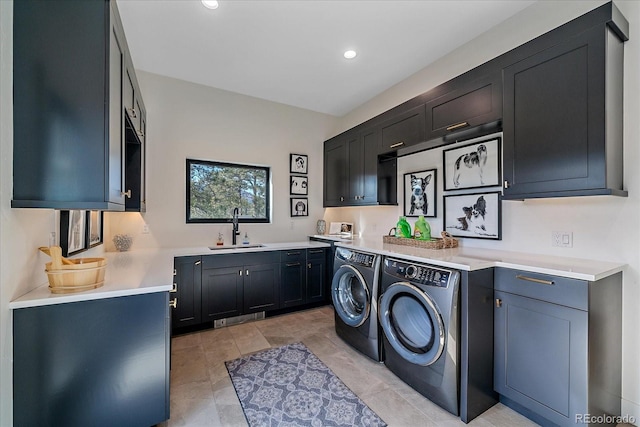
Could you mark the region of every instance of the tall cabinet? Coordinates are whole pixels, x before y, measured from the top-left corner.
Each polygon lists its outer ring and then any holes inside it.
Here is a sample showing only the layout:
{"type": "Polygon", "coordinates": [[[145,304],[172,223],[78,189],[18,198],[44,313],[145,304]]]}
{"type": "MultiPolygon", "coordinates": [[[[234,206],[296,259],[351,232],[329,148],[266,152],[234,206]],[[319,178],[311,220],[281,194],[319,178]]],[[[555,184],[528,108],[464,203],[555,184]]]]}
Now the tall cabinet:
{"type": "Polygon", "coordinates": [[[119,210],[141,210],[141,204],[129,207],[127,201],[133,197],[144,197],[144,170],[131,163],[144,164],[144,146],[131,135],[126,134],[125,90],[128,72],[131,76],[139,107],[138,131],[145,127],[144,108],[115,1],[102,0],[77,2],[64,1],[23,0],[14,3],[14,45],[13,54],[14,98],[13,207],[28,208],[119,210]],[[138,154],[128,153],[128,144],[138,144],[138,154]]]}

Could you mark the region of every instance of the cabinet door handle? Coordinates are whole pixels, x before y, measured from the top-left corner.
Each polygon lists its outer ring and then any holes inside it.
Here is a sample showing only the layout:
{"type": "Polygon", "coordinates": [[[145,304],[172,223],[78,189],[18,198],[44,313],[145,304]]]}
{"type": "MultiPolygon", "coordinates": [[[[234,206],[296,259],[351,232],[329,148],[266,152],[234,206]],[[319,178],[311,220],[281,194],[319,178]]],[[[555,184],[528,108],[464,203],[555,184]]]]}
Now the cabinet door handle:
{"type": "Polygon", "coordinates": [[[177,274],[177,270],[175,269],[173,269],[173,276],[176,276],[177,274]]]}
{"type": "Polygon", "coordinates": [[[342,202],[344,202],[344,198],[342,195],[340,198],[341,203],[342,202]]]}
{"type": "Polygon", "coordinates": [[[242,276],[243,275],[243,271],[241,270],[239,270],[239,276],[242,276]]]}
{"type": "Polygon", "coordinates": [[[404,143],[405,142],[401,141],[390,145],[390,148],[396,148],[404,145],[404,143]]]}
{"type": "Polygon", "coordinates": [[[177,298],[173,298],[171,301],[170,299],[169,306],[175,309],[176,307],[177,309],[177,298]]]}
{"type": "Polygon", "coordinates": [[[307,265],[308,269],[311,269],[312,267],[312,266],[311,262],[308,262],[307,265]]]}
{"type": "Polygon", "coordinates": [[[174,282],[172,286],[172,290],[171,288],[170,292],[173,293],[177,292],[177,284],[174,282]]]}
{"type": "Polygon", "coordinates": [[[200,265],[201,264],[201,260],[197,260],[199,261],[196,261],[194,265],[200,265]]]}
{"type": "Polygon", "coordinates": [[[518,279],[532,282],[540,284],[551,285],[555,285],[554,281],[547,280],[534,278],[526,276],[520,275],[519,274],[515,276],[518,279]]]}
{"type": "Polygon", "coordinates": [[[309,250],[309,254],[316,254],[321,253],[324,251],[321,249],[317,249],[315,250],[309,250]]]}
{"type": "Polygon", "coordinates": [[[137,114],[135,109],[131,108],[130,110],[129,108],[130,115],[131,113],[132,118],[137,118],[137,114]]]}
{"type": "Polygon", "coordinates": [[[249,276],[249,271],[247,268],[246,272],[246,276],[249,276]]]}
{"type": "Polygon", "coordinates": [[[298,262],[294,263],[286,263],[286,267],[291,267],[298,266],[302,265],[298,262]]]}
{"type": "Polygon", "coordinates": [[[507,189],[508,189],[510,185],[509,182],[510,181],[505,180],[504,183],[504,188],[507,189]]]}
{"type": "Polygon", "coordinates": [[[502,300],[498,298],[495,299],[495,304],[496,308],[500,308],[502,305],[502,300]]]}
{"type": "Polygon", "coordinates": [[[130,189],[125,192],[121,192],[121,194],[122,196],[126,196],[127,198],[131,198],[131,191],[130,189]]]}
{"type": "Polygon", "coordinates": [[[301,252],[299,251],[295,251],[293,252],[287,252],[287,256],[298,255],[300,255],[301,252]]]}
{"type": "Polygon", "coordinates": [[[445,129],[448,131],[451,131],[457,129],[468,126],[468,122],[464,121],[466,122],[463,122],[449,126],[445,129]]]}

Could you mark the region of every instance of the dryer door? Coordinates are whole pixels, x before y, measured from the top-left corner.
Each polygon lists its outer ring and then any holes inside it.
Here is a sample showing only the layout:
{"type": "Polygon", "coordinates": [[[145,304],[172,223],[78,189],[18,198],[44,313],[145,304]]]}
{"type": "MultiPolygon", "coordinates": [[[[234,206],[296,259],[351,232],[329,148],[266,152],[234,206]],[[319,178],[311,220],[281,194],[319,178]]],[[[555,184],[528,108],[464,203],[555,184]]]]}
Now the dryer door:
{"type": "Polygon", "coordinates": [[[424,292],[415,286],[407,282],[398,282],[389,286],[380,299],[379,309],[381,326],[384,333],[391,346],[402,358],[416,365],[427,366],[432,364],[438,360],[444,349],[445,341],[445,332],[442,318],[431,298],[424,292]]]}
{"type": "Polygon", "coordinates": [[[338,268],[333,277],[332,284],[332,299],[335,311],[338,315],[348,326],[355,327],[361,326],[369,317],[371,302],[371,296],[364,278],[356,268],[350,265],[343,265],[338,268]]]}

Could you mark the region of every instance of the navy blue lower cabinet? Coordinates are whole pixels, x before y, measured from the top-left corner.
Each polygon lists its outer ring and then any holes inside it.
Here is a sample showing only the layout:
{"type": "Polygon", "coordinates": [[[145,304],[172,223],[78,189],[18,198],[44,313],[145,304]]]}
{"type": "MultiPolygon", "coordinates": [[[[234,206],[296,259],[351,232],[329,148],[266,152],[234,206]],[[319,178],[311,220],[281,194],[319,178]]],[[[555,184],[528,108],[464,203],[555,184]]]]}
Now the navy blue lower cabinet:
{"type": "Polygon", "coordinates": [[[551,276],[528,272],[497,268],[495,274],[494,337],[494,387],[503,403],[542,425],[584,425],[587,416],[619,416],[621,408],[621,273],[593,282],[551,276]]]}
{"type": "Polygon", "coordinates": [[[13,310],[14,359],[13,368],[13,394],[14,426],[109,426],[150,426],[169,419],[169,356],[170,325],[168,291],[148,294],[60,304],[13,310]]]}

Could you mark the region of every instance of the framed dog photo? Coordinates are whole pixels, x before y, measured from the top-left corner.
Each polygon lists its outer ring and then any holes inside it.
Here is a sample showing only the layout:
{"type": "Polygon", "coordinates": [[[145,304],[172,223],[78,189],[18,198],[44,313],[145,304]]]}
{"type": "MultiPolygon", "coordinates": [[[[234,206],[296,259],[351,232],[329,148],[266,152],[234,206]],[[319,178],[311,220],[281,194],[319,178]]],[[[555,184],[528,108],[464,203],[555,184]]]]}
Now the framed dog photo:
{"type": "Polygon", "coordinates": [[[424,171],[408,173],[404,174],[404,216],[409,217],[417,217],[420,215],[427,217],[436,217],[437,213],[436,197],[437,179],[436,181],[437,172],[436,168],[424,171]]]}
{"type": "Polygon", "coordinates": [[[444,230],[448,232],[455,237],[462,237],[501,240],[501,203],[500,192],[493,192],[489,193],[481,193],[457,195],[449,195],[444,197],[444,230]]]}
{"type": "Polygon", "coordinates": [[[290,175],[290,195],[308,195],[308,176],[298,176],[290,175]]]}
{"type": "Polygon", "coordinates": [[[308,216],[308,198],[291,198],[290,201],[291,206],[290,207],[291,217],[297,217],[308,216]]]}
{"type": "Polygon", "coordinates": [[[474,142],[470,144],[446,150],[443,151],[444,185],[444,191],[452,190],[487,187],[501,185],[500,170],[500,151],[501,137],[495,137],[493,138],[474,142]]]}
{"type": "Polygon", "coordinates": [[[308,156],[301,154],[290,154],[290,172],[298,174],[308,174],[308,156]]]}
{"type": "Polygon", "coordinates": [[[67,257],[86,250],[86,220],[87,218],[86,211],[82,210],[62,210],[60,213],[60,246],[62,250],[62,256],[67,257]]]}
{"type": "Polygon", "coordinates": [[[90,248],[97,246],[103,243],[103,211],[87,211],[87,247],[90,248]]]}

